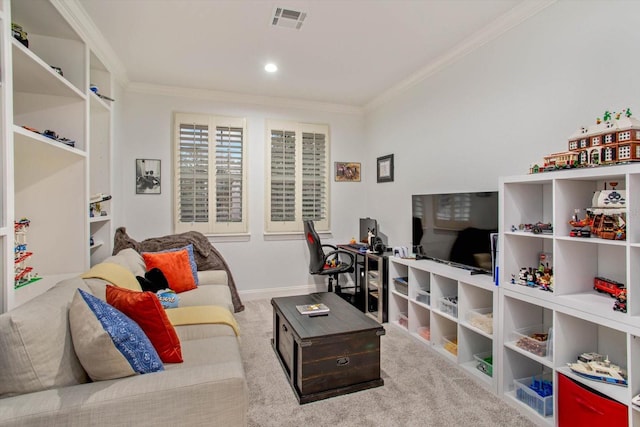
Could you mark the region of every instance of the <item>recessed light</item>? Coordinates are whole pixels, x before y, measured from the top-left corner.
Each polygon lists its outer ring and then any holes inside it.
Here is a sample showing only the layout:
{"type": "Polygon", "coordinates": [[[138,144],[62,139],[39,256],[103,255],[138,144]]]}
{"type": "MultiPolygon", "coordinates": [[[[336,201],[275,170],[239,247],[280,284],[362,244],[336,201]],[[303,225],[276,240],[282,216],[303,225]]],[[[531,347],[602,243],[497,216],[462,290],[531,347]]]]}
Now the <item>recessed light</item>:
{"type": "Polygon", "coordinates": [[[272,73],[277,71],[278,69],[278,68],[275,64],[271,63],[269,63],[264,66],[265,71],[272,73]]]}

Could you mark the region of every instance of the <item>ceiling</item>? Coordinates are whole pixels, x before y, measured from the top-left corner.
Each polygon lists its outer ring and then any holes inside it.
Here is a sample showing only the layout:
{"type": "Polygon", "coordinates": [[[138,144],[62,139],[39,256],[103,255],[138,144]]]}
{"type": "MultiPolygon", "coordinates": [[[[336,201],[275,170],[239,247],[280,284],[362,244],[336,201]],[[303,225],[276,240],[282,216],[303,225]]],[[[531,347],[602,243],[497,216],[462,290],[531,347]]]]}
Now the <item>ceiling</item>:
{"type": "Polygon", "coordinates": [[[310,0],[288,1],[266,0],[77,0],[122,65],[127,83],[196,89],[265,97],[274,97],[362,107],[372,103],[449,60],[466,53],[491,38],[497,36],[538,11],[544,3],[519,0],[310,0]],[[278,7],[307,13],[300,29],[272,26],[272,16],[278,7]],[[280,68],[275,74],[266,73],[263,66],[272,61],[280,68]]]}

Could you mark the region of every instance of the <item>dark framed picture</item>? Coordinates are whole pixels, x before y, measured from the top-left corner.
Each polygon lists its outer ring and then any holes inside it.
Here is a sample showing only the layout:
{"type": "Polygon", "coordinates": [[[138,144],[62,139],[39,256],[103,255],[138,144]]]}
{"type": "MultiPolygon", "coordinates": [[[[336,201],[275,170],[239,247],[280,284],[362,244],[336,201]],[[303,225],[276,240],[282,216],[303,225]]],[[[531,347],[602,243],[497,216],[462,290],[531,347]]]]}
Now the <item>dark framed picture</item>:
{"type": "Polygon", "coordinates": [[[335,162],[335,181],[340,182],[361,182],[361,163],[357,162],[335,162]]]}
{"type": "Polygon", "coordinates": [[[158,159],[136,159],[136,194],[161,194],[161,161],[158,159]]]}
{"type": "Polygon", "coordinates": [[[394,182],[394,154],[383,156],[377,158],[377,183],[386,182],[394,182]]]}

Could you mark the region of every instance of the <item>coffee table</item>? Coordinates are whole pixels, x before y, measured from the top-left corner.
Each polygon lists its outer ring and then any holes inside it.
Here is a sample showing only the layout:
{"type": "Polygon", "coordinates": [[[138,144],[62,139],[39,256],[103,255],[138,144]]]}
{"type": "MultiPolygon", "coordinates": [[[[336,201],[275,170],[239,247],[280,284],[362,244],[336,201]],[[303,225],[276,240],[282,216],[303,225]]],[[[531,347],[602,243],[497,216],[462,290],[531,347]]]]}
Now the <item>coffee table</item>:
{"type": "Polygon", "coordinates": [[[272,345],[290,384],[300,404],[375,387],[382,386],[384,382],[380,375],[380,337],[386,333],[381,325],[335,294],[326,292],[295,296],[274,298],[270,301],[273,307],[273,332],[272,345]],[[314,304],[323,303],[331,309],[328,315],[312,317],[299,314],[296,305],[314,304]]]}

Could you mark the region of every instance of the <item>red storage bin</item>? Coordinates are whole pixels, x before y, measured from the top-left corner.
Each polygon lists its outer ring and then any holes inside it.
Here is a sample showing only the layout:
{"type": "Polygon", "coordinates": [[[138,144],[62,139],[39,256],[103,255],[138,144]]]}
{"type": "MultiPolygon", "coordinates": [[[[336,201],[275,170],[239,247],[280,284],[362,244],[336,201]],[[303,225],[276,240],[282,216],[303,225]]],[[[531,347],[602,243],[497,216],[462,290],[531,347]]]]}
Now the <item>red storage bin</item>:
{"type": "Polygon", "coordinates": [[[597,392],[559,373],[558,378],[558,427],[575,427],[579,426],[600,427],[612,427],[610,426],[623,427],[628,426],[628,407],[597,392]]]}

